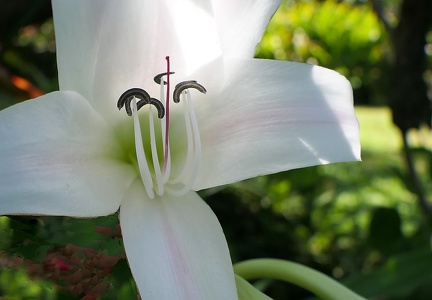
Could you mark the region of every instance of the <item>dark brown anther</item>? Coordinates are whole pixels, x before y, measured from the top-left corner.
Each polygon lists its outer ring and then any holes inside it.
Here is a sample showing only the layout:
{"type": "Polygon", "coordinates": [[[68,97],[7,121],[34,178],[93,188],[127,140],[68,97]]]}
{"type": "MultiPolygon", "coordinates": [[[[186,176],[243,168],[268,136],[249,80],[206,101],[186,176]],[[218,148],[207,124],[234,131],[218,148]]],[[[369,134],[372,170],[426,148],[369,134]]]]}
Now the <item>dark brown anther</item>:
{"type": "Polygon", "coordinates": [[[192,80],[188,80],[190,81],[185,81],[181,82],[178,84],[176,86],[173,93],[173,100],[175,103],[179,103],[180,101],[180,96],[184,90],[191,88],[197,89],[199,91],[204,94],[207,92],[206,89],[200,84],[196,82],[198,81],[192,80]]]}
{"type": "MultiPolygon", "coordinates": [[[[155,76],[154,79],[155,82],[160,85],[162,80],[162,77],[168,75],[168,73],[166,72],[162,73],[161,73],[155,76]]],[[[169,72],[170,75],[175,74],[175,72],[169,72]]],[[[163,81],[163,84],[165,85],[168,83],[165,81],[163,81]]]]}
{"type": "Polygon", "coordinates": [[[142,107],[147,104],[152,104],[157,108],[158,112],[158,116],[160,119],[164,117],[165,113],[165,110],[162,103],[158,100],[154,98],[151,98],[149,94],[145,90],[138,88],[131,88],[123,93],[120,97],[117,103],[117,108],[120,110],[124,105],[127,115],[132,116],[131,102],[134,98],[141,99],[137,103],[137,111],[142,107]]]}
{"type": "Polygon", "coordinates": [[[159,100],[154,98],[150,98],[149,101],[145,100],[141,100],[137,102],[137,110],[138,110],[145,105],[148,104],[154,105],[157,108],[158,112],[158,118],[161,119],[165,116],[165,109],[163,105],[159,100]]]}

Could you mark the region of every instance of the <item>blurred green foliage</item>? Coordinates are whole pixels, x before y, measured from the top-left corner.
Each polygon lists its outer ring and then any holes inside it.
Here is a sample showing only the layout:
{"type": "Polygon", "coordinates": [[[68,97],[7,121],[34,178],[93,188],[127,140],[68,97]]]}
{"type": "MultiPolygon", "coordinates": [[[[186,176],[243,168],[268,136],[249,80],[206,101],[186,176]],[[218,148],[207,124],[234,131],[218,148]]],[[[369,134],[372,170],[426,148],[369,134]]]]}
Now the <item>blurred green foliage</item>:
{"type": "Polygon", "coordinates": [[[54,290],[50,284],[39,280],[32,280],[28,275],[25,270],[19,269],[9,269],[1,271],[0,275],[0,295],[2,295],[2,299],[18,299],[27,300],[34,299],[55,300],[57,292],[54,290]]]}
{"type": "Polygon", "coordinates": [[[258,57],[306,62],[321,65],[336,70],[346,76],[352,84],[356,94],[355,100],[359,103],[366,104],[383,104],[385,100],[385,86],[387,78],[382,74],[388,71],[389,63],[390,47],[387,34],[377,18],[370,4],[366,3],[353,4],[348,2],[331,1],[285,1],[274,17],[257,50],[258,57]]]}
{"type": "MultiPolygon", "coordinates": [[[[413,298],[426,285],[432,283],[430,269],[432,254],[429,241],[431,229],[430,218],[425,217],[420,210],[405,174],[403,159],[399,153],[400,137],[392,125],[388,109],[359,107],[356,111],[362,128],[363,163],[344,163],[294,170],[278,174],[252,179],[236,184],[214,194],[208,191],[204,195],[219,217],[226,233],[234,260],[241,260],[257,257],[272,257],[292,260],[306,264],[333,276],[368,298],[399,299],[428,299],[432,296],[430,291],[420,298],[413,298]],[[374,142],[380,138],[380,145],[374,142]]],[[[305,299],[307,293],[285,284],[271,283],[269,293],[276,299],[284,299],[289,295],[294,299],[305,299]]],[[[432,162],[430,149],[417,156],[417,161],[429,166],[432,162]]],[[[431,168],[423,168],[422,178],[431,178],[431,168]]],[[[432,190],[429,186],[427,194],[432,195],[432,190]]]]}
{"type": "MultiPolygon", "coordinates": [[[[234,185],[199,192],[218,216],[225,232],[234,262],[251,258],[268,257],[287,259],[302,263],[324,272],[343,282],[368,298],[393,299],[432,299],[432,292],[428,287],[432,282],[432,257],[430,243],[431,217],[423,214],[418,206],[400,153],[401,143],[398,133],[391,123],[388,109],[357,107],[357,113],[361,124],[362,163],[347,163],[301,169],[248,180],[234,185]]],[[[137,292],[126,261],[123,257],[122,241],[115,234],[118,218],[114,215],[95,219],[78,219],[59,217],[0,217],[0,296],[9,299],[77,299],[89,294],[85,291],[73,293],[64,289],[67,284],[64,280],[75,274],[67,266],[83,271],[89,260],[87,256],[120,257],[117,262],[101,275],[98,268],[92,269],[92,277],[107,285],[100,299],[135,299],[137,292]],[[52,261],[46,261],[53,252],[63,259],[82,258],[81,265],[70,262],[65,266],[57,264],[63,280],[53,280],[47,269],[54,273],[52,261]],[[75,256],[63,254],[69,244],[80,247],[75,256]],[[36,275],[29,269],[45,267],[45,276],[36,275]]],[[[349,78],[355,90],[356,103],[382,104],[385,100],[391,51],[388,37],[368,1],[286,1],[275,16],[257,49],[257,57],[300,61],[317,64],[337,70],[349,78]]],[[[1,39],[0,66],[0,109],[32,97],[39,92],[47,92],[57,89],[52,18],[38,22],[22,25],[19,31],[10,33],[1,39]],[[30,86],[19,86],[14,76],[27,80],[30,86]]],[[[432,174],[431,143],[423,143],[431,139],[430,131],[414,133],[411,137],[416,142],[414,152],[417,167],[422,178],[430,178],[432,174]]],[[[306,299],[312,296],[308,293],[291,285],[277,282],[259,281],[259,285],[274,299],[306,299]]],[[[389,21],[396,22],[394,11],[400,1],[383,1],[389,21]]],[[[432,196],[432,182],[424,180],[428,195],[432,196]]],[[[426,47],[431,59],[432,32],[426,47]]],[[[429,70],[425,78],[432,78],[429,70]]]]}

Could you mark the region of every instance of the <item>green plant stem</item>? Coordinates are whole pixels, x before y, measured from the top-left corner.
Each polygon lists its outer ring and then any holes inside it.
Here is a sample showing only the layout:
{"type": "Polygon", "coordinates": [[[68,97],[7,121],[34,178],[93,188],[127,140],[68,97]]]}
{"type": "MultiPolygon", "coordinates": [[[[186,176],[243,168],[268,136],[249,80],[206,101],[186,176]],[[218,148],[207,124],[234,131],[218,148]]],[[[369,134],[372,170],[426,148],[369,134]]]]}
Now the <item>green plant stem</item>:
{"type": "Polygon", "coordinates": [[[272,300],[272,299],[258,290],[252,285],[240,276],[236,275],[235,277],[239,300],[272,300]]]}
{"type": "Polygon", "coordinates": [[[363,298],[326,275],[308,267],[295,263],[283,260],[273,259],[255,259],[238,263],[234,265],[234,270],[236,274],[247,280],[251,280],[261,278],[270,278],[292,283],[310,291],[322,299],[331,300],[363,300],[366,298],[363,298]]]}

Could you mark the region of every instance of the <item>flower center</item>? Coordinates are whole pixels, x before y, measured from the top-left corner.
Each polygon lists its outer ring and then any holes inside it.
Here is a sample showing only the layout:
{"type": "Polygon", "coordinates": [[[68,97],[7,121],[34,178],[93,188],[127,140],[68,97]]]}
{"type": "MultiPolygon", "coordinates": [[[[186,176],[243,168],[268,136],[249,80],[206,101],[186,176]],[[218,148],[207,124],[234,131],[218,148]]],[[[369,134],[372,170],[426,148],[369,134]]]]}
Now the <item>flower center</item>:
{"type": "MultiPolygon", "coordinates": [[[[116,103],[119,110],[124,107],[128,115],[133,117],[136,159],[143,184],[149,198],[153,199],[156,195],[161,196],[166,192],[178,196],[186,194],[191,188],[196,179],[201,159],[201,143],[198,125],[192,103],[190,89],[195,89],[205,94],[206,90],[202,85],[193,80],[184,81],[177,84],[174,89],[172,96],[174,104],[183,103],[182,111],[186,138],[186,152],[182,159],[182,167],[175,175],[172,171],[170,137],[169,139],[170,119],[170,75],[175,74],[170,69],[170,61],[167,55],[167,72],[154,76],[154,81],[160,85],[160,99],[165,99],[165,106],[160,100],[153,98],[144,90],[140,88],[132,88],[124,92],[116,103]],[[143,136],[140,119],[138,111],[149,103],[148,116],[148,127],[144,127],[148,132],[143,136]],[[155,106],[159,121],[155,120],[153,110],[155,106]],[[144,146],[143,138],[147,141],[148,147],[144,146]]],[[[172,149],[181,153],[181,149],[172,149]]]]}

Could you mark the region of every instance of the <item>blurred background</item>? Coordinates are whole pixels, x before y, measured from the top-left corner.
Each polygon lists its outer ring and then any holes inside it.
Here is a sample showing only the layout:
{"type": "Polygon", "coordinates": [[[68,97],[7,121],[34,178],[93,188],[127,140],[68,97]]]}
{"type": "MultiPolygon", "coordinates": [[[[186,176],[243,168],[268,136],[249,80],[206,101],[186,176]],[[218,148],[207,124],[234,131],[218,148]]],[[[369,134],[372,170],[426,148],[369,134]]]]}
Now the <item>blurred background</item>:
{"type": "MultiPolygon", "coordinates": [[[[430,106],[432,78],[432,0],[317,1],[291,0],[284,2],[272,20],[256,52],[256,57],[312,63],[333,69],[346,76],[353,86],[357,115],[361,126],[362,162],[338,164],[301,169],[253,179],[225,187],[200,192],[219,218],[226,235],[234,262],[252,258],[267,257],[287,259],[310,266],[327,274],[369,299],[432,299],[432,257],[431,246],[432,212],[432,135],[430,130],[431,112],[430,106]]],[[[118,227],[118,217],[114,215],[95,219],[78,219],[59,217],[0,217],[0,299],[136,299],[137,292],[126,261],[118,227]]],[[[0,0],[0,109],[58,89],[53,25],[50,0],[0,0]]],[[[274,299],[312,299],[313,295],[293,285],[265,280],[255,283],[274,299]]]]}

